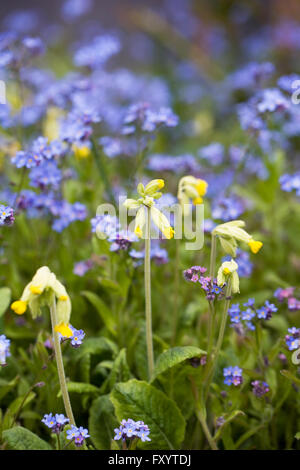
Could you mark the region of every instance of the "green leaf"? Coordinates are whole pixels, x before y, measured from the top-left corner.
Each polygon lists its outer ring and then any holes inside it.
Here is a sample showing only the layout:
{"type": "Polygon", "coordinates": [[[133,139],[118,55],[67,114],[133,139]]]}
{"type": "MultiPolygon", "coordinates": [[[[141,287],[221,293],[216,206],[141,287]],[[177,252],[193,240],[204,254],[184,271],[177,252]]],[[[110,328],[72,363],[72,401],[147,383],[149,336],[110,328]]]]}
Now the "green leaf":
{"type": "Polygon", "coordinates": [[[170,399],[162,392],[146,382],[133,379],[125,383],[117,384],[111,394],[110,398],[115,408],[116,415],[119,421],[130,418],[143,421],[149,426],[151,442],[140,445],[148,449],[178,449],[183,441],[185,432],[185,421],[180,411],[174,401],[170,399]]]}
{"type": "Polygon", "coordinates": [[[300,440],[300,432],[297,432],[295,436],[296,439],[299,440],[300,440]]]}
{"type": "Polygon", "coordinates": [[[129,366],[128,367],[126,356],[126,350],[124,347],[120,352],[114,362],[110,375],[104,384],[102,389],[101,387],[101,392],[112,389],[115,384],[121,382],[127,382],[131,377],[129,366]]]}
{"type": "Polygon", "coordinates": [[[3,287],[1,288],[0,289],[0,317],[4,314],[8,307],[10,303],[11,299],[11,289],[7,287],[3,287]]]}
{"type": "Polygon", "coordinates": [[[91,439],[96,448],[100,450],[105,450],[110,449],[111,445],[111,441],[114,436],[114,429],[120,425],[114,415],[114,408],[110,400],[108,394],[100,397],[93,401],[90,411],[89,420],[89,430],[91,437],[91,439]]]}
{"type": "Polygon", "coordinates": [[[51,446],[45,441],[41,439],[35,434],[25,428],[21,427],[14,427],[3,432],[3,438],[7,443],[9,448],[13,450],[52,450],[51,446]]]}
{"type": "Polygon", "coordinates": [[[201,356],[207,353],[206,352],[196,347],[192,346],[187,346],[185,347],[177,347],[169,349],[161,354],[158,358],[155,366],[154,375],[152,381],[159,375],[171,368],[178,365],[188,359],[201,356]]]}
{"type": "MultiPolygon", "coordinates": [[[[70,393],[85,394],[99,394],[99,388],[91,384],[78,382],[68,382],[67,385],[68,390],[70,393]]],[[[57,395],[57,397],[61,397],[61,391],[59,391],[57,395]]]]}
{"type": "Polygon", "coordinates": [[[73,350],[76,361],[80,358],[84,357],[86,354],[90,354],[94,356],[100,356],[104,359],[111,359],[111,357],[117,355],[118,349],[115,343],[107,338],[103,337],[98,338],[88,338],[82,345],[79,349],[73,350]]]}
{"type": "Polygon", "coordinates": [[[2,384],[1,382],[0,385],[0,400],[8,393],[15,388],[20,378],[19,376],[16,376],[13,380],[8,383],[2,384]]]}
{"type": "Polygon", "coordinates": [[[15,416],[22,410],[36,397],[35,393],[31,391],[29,394],[25,394],[16,398],[9,406],[7,409],[3,419],[2,426],[2,430],[10,428],[13,424],[15,420],[15,416]]]}
{"type": "Polygon", "coordinates": [[[82,293],[90,302],[95,308],[99,314],[104,324],[110,332],[111,334],[116,335],[116,323],[110,310],[105,304],[101,298],[96,294],[92,292],[88,291],[83,291],[82,293]]]}

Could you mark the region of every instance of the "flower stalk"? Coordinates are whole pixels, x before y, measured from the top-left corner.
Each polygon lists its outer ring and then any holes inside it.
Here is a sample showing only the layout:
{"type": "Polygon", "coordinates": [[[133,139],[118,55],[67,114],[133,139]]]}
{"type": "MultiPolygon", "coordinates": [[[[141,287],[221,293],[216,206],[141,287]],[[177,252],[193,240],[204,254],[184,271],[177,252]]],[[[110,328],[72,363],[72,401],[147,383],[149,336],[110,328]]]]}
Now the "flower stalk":
{"type": "Polygon", "coordinates": [[[56,311],[56,300],[54,295],[52,302],[50,305],[50,314],[54,344],[55,357],[56,359],[58,373],[61,391],[65,409],[67,417],[68,417],[70,424],[76,426],[75,420],[73,414],[67,386],[62,355],[59,334],[56,330],[55,327],[58,323],[56,311]]]}
{"type": "Polygon", "coordinates": [[[153,340],[152,335],[152,317],[151,294],[151,232],[150,228],[151,226],[151,218],[150,209],[146,208],[146,216],[145,239],[145,258],[144,269],[145,291],[145,305],[146,327],[146,340],[147,348],[148,370],[149,381],[153,375],[154,367],[153,340]]]}

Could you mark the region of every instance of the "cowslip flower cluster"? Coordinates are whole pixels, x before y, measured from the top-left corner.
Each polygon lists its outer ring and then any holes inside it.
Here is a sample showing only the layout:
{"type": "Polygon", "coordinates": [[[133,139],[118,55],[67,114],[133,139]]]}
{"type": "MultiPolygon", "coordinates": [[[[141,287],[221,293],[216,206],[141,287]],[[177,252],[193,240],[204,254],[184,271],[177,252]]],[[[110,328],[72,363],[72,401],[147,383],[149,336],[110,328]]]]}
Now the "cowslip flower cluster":
{"type": "Polygon", "coordinates": [[[186,176],[181,178],[179,182],[178,189],[178,195],[177,193],[178,200],[183,210],[184,215],[190,213],[190,200],[195,205],[202,204],[204,197],[207,191],[208,184],[205,180],[197,178],[193,176],[186,176]]]}
{"type": "Polygon", "coordinates": [[[207,270],[206,268],[199,266],[193,266],[187,269],[183,272],[183,276],[185,280],[195,283],[199,282],[206,295],[207,300],[214,301],[217,296],[220,300],[224,296],[224,292],[223,287],[225,286],[218,286],[217,279],[211,279],[211,277],[204,276],[207,270]]]}
{"type": "Polygon", "coordinates": [[[228,367],[223,369],[224,383],[229,386],[234,385],[234,386],[238,386],[242,384],[243,383],[242,370],[242,369],[237,366],[230,366],[228,367]]]}
{"type": "Polygon", "coordinates": [[[6,365],[6,358],[10,356],[10,340],[5,337],[7,336],[3,335],[0,335],[0,365],[6,365]]]}
{"type": "Polygon", "coordinates": [[[226,254],[236,257],[237,253],[238,242],[246,243],[254,254],[257,254],[263,246],[262,242],[256,240],[244,230],[245,222],[240,220],[235,220],[216,226],[212,232],[212,235],[218,236],[222,247],[226,254]]]}
{"type": "Polygon", "coordinates": [[[27,306],[29,306],[33,319],[41,315],[41,308],[45,305],[50,306],[55,298],[56,302],[56,310],[58,323],[55,327],[55,331],[59,332],[65,336],[72,336],[72,331],[68,326],[71,313],[71,302],[69,297],[65,288],[47,266],[39,268],[29,284],[27,284],[20,299],[11,304],[11,308],[16,314],[20,315],[24,314],[27,309],[27,306]]]}
{"type": "Polygon", "coordinates": [[[160,198],[163,194],[158,191],[164,187],[164,180],[160,179],[156,179],[151,181],[145,186],[141,183],[138,184],[137,191],[141,197],[137,200],[133,199],[125,199],[124,206],[128,209],[137,210],[135,221],[135,226],[134,233],[138,238],[142,238],[147,224],[145,209],[149,210],[151,219],[156,226],[163,234],[167,239],[171,239],[175,233],[167,218],[155,205],[155,200],[160,198]]]}
{"type": "Polygon", "coordinates": [[[67,430],[66,436],[68,440],[73,441],[76,447],[81,447],[84,443],[85,439],[86,439],[91,436],[88,433],[88,429],[86,429],[81,426],[79,428],[73,425],[69,428],[71,429],[67,430]]]}
{"type": "Polygon", "coordinates": [[[114,440],[118,440],[122,439],[122,440],[138,438],[143,442],[152,440],[149,437],[150,430],[148,426],[142,421],[135,421],[131,419],[127,420],[122,420],[119,428],[114,429],[115,435],[114,440]]]}
{"type": "Polygon", "coordinates": [[[300,310],[300,300],[297,299],[294,294],[295,290],[295,288],[293,287],[289,287],[284,289],[280,288],[275,291],[274,296],[278,301],[282,303],[287,300],[288,304],[288,309],[291,311],[296,311],[300,310]]]}
{"type": "Polygon", "coordinates": [[[0,204],[0,226],[7,225],[5,226],[9,226],[13,224],[14,220],[14,211],[11,207],[0,204]]]}
{"type": "Polygon", "coordinates": [[[257,380],[256,380],[252,382],[251,383],[251,384],[253,388],[252,390],[253,394],[259,398],[260,398],[267,394],[270,390],[269,386],[266,382],[257,380]]]}
{"type": "Polygon", "coordinates": [[[289,334],[285,336],[285,338],[286,344],[289,350],[292,351],[298,349],[300,346],[300,329],[295,327],[292,327],[288,329],[288,332],[289,334]]]}
{"type": "Polygon", "coordinates": [[[57,414],[53,415],[52,413],[48,414],[45,414],[42,420],[41,421],[49,428],[50,428],[53,433],[58,434],[63,430],[65,425],[69,423],[69,419],[67,418],[62,414],[57,414]]]}

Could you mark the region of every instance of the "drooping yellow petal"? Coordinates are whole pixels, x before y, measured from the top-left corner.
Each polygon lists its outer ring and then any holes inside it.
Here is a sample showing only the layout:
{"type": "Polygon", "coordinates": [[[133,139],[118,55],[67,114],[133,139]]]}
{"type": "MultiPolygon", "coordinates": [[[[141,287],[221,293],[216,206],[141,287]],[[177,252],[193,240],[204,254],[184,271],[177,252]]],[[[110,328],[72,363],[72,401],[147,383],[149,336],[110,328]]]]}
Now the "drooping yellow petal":
{"type": "Polygon", "coordinates": [[[198,179],[197,183],[196,188],[198,192],[199,196],[204,196],[206,194],[207,190],[208,184],[205,180],[199,179],[198,179]]]}
{"type": "Polygon", "coordinates": [[[60,333],[63,337],[67,337],[68,338],[72,336],[73,334],[73,333],[70,327],[66,324],[62,322],[61,323],[55,326],[54,328],[55,332],[56,332],[60,333]]]}
{"type": "Polygon", "coordinates": [[[257,241],[253,239],[251,239],[248,243],[249,246],[251,250],[254,254],[257,254],[263,246],[263,243],[259,241],[257,241]]]}
{"type": "Polygon", "coordinates": [[[196,205],[202,204],[203,200],[202,197],[198,197],[193,199],[193,204],[196,205]]]}
{"type": "Polygon", "coordinates": [[[11,308],[16,314],[20,315],[24,314],[27,308],[27,302],[21,300],[17,300],[19,301],[16,301],[11,304],[11,308]]]}
{"type": "Polygon", "coordinates": [[[166,227],[163,231],[163,235],[168,239],[174,238],[173,237],[175,233],[174,229],[171,227],[166,227]]]}

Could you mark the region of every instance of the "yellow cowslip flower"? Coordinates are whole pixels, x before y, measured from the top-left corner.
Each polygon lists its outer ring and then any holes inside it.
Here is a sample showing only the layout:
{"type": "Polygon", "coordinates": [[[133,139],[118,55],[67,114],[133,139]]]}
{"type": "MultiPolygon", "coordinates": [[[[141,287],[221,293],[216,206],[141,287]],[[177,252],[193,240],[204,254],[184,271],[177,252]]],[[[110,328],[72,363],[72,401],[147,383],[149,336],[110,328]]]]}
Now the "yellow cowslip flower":
{"type": "Polygon", "coordinates": [[[16,301],[11,304],[11,308],[16,314],[21,315],[25,313],[27,309],[27,302],[21,300],[17,300],[19,301],[16,301]]]}
{"type": "Polygon", "coordinates": [[[239,278],[237,270],[238,270],[238,265],[232,258],[231,261],[224,262],[219,269],[217,279],[218,286],[222,287],[228,280],[229,277],[231,281],[232,294],[233,293],[239,293],[239,278]]]}
{"type": "Polygon", "coordinates": [[[79,146],[73,145],[72,148],[74,152],[75,157],[79,160],[85,159],[89,157],[91,154],[91,149],[87,146],[79,146]]]}
{"type": "Polygon", "coordinates": [[[61,323],[57,325],[54,327],[54,331],[58,332],[59,333],[64,337],[70,338],[73,334],[72,330],[71,329],[68,325],[68,324],[61,322],[61,323]]]}
{"type": "Polygon", "coordinates": [[[156,179],[151,181],[145,186],[141,183],[138,184],[137,191],[141,197],[137,200],[133,199],[126,199],[123,205],[128,209],[138,209],[135,219],[135,226],[134,233],[140,238],[142,238],[144,234],[144,228],[146,224],[146,207],[150,212],[150,218],[167,239],[171,239],[175,233],[167,218],[160,210],[155,207],[155,199],[159,199],[162,195],[158,190],[164,188],[164,180],[160,179],[156,179]]]}
{"type": "Polygon", "coordinates": [[[236,257],[236,250],[238,246],[237,241],[241,242],[246,243],[254,254],[257,254],[262,247],[263,243],[259,241],[254,240],[252,236],[244,229],[245,225],[245,222],[241,220],[235,220],[222,224],[218,225],[212,232],[212,234],[219,237],[221,245],[224,251],[231,256],[236,257]]]}
{"type": "Polygon", "coordinates": [[[51,306],[53,299],[53,295],[56,300],[56,307],[57,317],[59,322],[68,323],[70,318],[71,310],[71,301],[64,286],[58,281],[56,277],[47,266],[39,268],[29,284],[25,287],[20,300],[13,302],[11,308],[16,314],[22,314],[25,312],[28,305],[34,319],[41,314],[41,307],[45,305],[51,306]]]}
{"type": "Polygon", "coordinates": [[[197,178],[193,176],[186,176],[181,178],[179,182],[178,188],[178,192],[177,196],[185,214],[187,214],[191,211],[189,206],[191,200],[194,205],[203,204],[203,198],[207,191],[208,183],[204,180],[197,178]]]}

